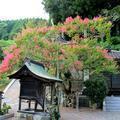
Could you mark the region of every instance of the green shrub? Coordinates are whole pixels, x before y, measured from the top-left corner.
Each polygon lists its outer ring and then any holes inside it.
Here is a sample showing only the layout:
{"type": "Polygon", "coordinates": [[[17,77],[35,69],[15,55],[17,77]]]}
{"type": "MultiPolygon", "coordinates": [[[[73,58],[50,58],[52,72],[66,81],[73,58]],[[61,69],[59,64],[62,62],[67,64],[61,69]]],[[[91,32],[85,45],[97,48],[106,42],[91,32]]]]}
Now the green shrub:
{"type": "Polygon", "coordinates": [[[120,44],[120,36],[113,36],[115,37],[111,37],[111,41],[113,45],[115,45],[120,44]]]}
{"type": "Polygon", "coordinates": [[[88,96],[91,102],[91,104],[95,104],[95,103],[100,106],[102,106],[103,101],[107,93],[107,89],[106,78],[101,75],[95,75],[91,77],[90,80],[85,81],[84,84],[86,88],[85,87],[84,94],[88,96]]]}
{"type": "Polygon", "coordinates": [[[0,111],[0,115],[3,115],[8,113],[9,109],[11,109],[11,106],[6,104],[7,103],[4,103],[2,109],[0,111]]]}
{"type": "Polygon", "coordinates": [[[111,39],[112,44],[111,49],[117,50],[120,50],[120,36],[115,36],[111,38],[111,39]]]}

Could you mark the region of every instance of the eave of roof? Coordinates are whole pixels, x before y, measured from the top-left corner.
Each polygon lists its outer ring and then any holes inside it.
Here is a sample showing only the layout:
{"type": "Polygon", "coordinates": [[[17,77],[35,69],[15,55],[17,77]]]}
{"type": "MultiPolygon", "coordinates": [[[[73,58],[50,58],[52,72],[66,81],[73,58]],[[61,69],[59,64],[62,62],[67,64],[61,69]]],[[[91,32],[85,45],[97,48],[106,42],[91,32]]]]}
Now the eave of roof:
{"type": "Polygon", "coordinates": [[[37,62],[29,59],[30,60],[25,61],[24,65],[23,66],[23,67],[22,67],[15,73],[7,77],[11,78],[15,78],[13,77],[18,78],[15,76],[20,76],[18,74],[22,71],[24,67],[27,67],[27,69],[31,72],[33,76],[36,76],[36,78],[40,79],[44,81],[44,80],[50,82],[62,82],[62,80],[58,78],[52,76],[47,73],[47,71],[45,71],[43,64],[37,62]]]}
{"type": "Polygon", "coordinates": [[[62,80],[58,78],[52,76],[48,74],[42,66],[35,64],[31,62],[30,63],[26,62],[25,64],[26,66],[33,74],[38,76],[38,77],[52,81],[54,80],[54,81],[58,82],[62,82],[62,80]]]}

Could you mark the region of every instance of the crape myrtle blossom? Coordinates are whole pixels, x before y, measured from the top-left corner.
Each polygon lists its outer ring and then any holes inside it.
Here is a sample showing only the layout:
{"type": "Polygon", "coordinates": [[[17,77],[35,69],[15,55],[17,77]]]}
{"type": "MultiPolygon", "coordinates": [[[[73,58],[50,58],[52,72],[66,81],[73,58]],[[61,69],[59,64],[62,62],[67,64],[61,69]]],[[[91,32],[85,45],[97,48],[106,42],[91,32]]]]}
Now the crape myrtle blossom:
{"type": "Polygon", "coordinates": [[[9,71],[9,70],[11,66],[10,62],[12,61],[10,60],[15,60],[13,64],[15,64],[17,60],[18,58],[19,60],[20,49],[18,48],[14,45],[13,45],[9,48],[9,52],[8,50],[3,51],[4,55],[5,55],[4,59],[3,59],[1,64],[0,65],[0,73],[3,73],[9,71]]]}
{"type": "MultiPolygon", "coordinates": [[[[72,18],[71,16],[67,18],[66,19],[64,23],[59,23],[58,25],[41,27],[32,28],[28,28],[24,29],[17,35],[15,39],[16,45],[10,46],[7,50],[3,51],[5,56],[0,66],[0,74],[8,73],[10,71],[15,68],[13,68],[16,63],[19,65],[21,60],[23,61],[26,56],[26,55],[31,56],[32,59],[35,59],[39,61],[46,61],[46,66],[50,68],[51,68],[51,70],[55,71],[56,63],[57,60],[60,61],[60,70],[61,68],[63,72],[65,70],[69,67],[75,67],[75,69],[79,70],[83,69],[85,65],[88,67],[91,64],[94,66],[95,62],[91,62],[89,61],[91,60],[83,59],[86,58],[90,59],[91,56],[88,55],[92,54],[94,58],[99,61],[101,57],[105,60],[107,60],[103,62],[105,63],[107,67],[111,59],[112,62],[112,57],[107,54],[107,50],[103,50],[102,48],[96,48],[95,46],[90,48],[88,47],[89,41],[90,41],[98,39],[103,31],[106,33],[105,37],[107,38],[109,34],[111,26],[112,23],[108,21],[101,17],[94,17],[93,19],[85,18],[84,19],[79,16],[72,18]],[[55,42],[56,38],[63,33],[69,38],[69,39],[66,44],[59,43],[59,44],[55,42]],[[93,48],[97,49],[95,52],[95,53],[90,51],[93,51],[93,48]],[[84,32],[86,32],[87,36],[85,38],[84,36],[84,32]],[[88,41],[87,45],[84,41],[85,41],[88,40],[88,41]],[[97,51],[99,55],[96,55],[96,51],[97,51]],[[89,63],[89,65],[87,66],[86,64],[89,63]],[[80,57],[78,55],[83,56],[79,58],[80,57]]],[[[98,62],[100,67],[102,65],[103,61],[102,62],[98,62]]],[[[94,59],[92,58],[91,61],[94,59]]],[[[112,65],[114,64],[109,64],[112,65]]]]}

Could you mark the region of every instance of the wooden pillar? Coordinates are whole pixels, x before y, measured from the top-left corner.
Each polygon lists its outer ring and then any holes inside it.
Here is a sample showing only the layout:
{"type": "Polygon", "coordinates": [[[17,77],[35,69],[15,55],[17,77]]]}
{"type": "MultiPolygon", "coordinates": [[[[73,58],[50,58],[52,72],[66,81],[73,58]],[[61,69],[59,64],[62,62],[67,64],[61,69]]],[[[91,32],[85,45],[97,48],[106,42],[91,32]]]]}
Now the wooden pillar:
{"type": "Polygon", "coordinates": [[[19,81],[20,85],[20,89],[19,98],[19,106],[18,110],[21,110],[21,101],[22,103],[21,98],[21,80],[19,81]]]}
{"type": "Polygon", "coordinates": [[[17,109],[21,110],[21,98],[19,98],[19,108],[17,109]]]}
{"type": "Polygon", "coordinates": [[[55,84],[52,84],[51,87],[51,104],[53,104],[54,97],[55,93],[55,84]]]}
{"type": "Polygon", "coordinates": [[[35,101],[35,112],[37,109],[37,101],[35,101]]]}
{"type": "Polygon", "coordinates": [[[1,111],[2,102],[2,98],[3,94],[2,96],[3,92],[1,90],[0,93],[0,109],[1,111]]]}
{"type": "Polygon", "coordinates": [[[53,105],[54,99],[54,97],[56,93],[55,92],[55,84],[56,83],[52,84],[51,95],[51,102],[53,105]]]}
{"type": "Polygon", "coordinates": [[[50,102],[52,105],[52,89],[53,89],[52,85],[49,87],[51,87],[50,91],[51,89],[51,95],[50,93],[51,97],[51,102],[50,102]]]}
{"type": "Polygon", "coordinates": [[[43,101],[43,111],[45,111],[45,105],[46,99],[45,101],[46,97],[45,98],[46,94],[46,86],[45,84],[44,88],[43,101]]]}
{"type": "Polygon", "coordinates": [[[31,106],[31,100],[29,100],[28,103],[28,107],[30,110],[31,106]]]}
{"type": "Polygon", "coordinates": [[[1,109],[2,99],[0,99],[0,111],[1,109]]]}

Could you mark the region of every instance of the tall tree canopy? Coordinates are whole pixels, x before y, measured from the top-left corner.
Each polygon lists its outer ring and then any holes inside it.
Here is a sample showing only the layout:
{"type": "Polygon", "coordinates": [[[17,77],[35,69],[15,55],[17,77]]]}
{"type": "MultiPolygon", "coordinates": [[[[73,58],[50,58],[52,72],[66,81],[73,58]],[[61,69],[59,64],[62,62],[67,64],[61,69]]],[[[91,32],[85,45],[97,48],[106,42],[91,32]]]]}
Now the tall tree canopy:
{"type": "Polygon", "coordinates": [[[83,18],[86,17],[90,17],[88,18],[95,16],[100,14],[98,13],[100,13],[102,9],[111,9],[119,4],[120,4],[120,0],[113,0],[115,1],[111,0],[43,0],[43,3],[45,7],[45,10],[49,13],[51,18],[53,19],[54,23],[57,23],[66,20],[64,19],[70,16],[75,17],[77,15],[79,15],[83,17],[83,18]]]}

